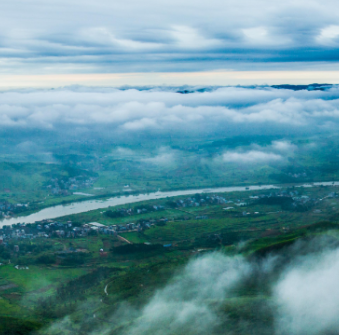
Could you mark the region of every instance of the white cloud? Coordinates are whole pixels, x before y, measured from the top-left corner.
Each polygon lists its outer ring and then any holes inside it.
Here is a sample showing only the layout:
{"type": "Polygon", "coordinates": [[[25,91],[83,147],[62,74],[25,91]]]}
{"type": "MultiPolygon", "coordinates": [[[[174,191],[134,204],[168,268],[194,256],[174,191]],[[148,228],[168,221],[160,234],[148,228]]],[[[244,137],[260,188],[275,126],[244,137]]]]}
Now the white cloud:
{"type": "Polygon", "coordinates": [[[258,163],[271,162],[280,161],[284,158],[282,156],[274,153],[268,153],[260,151],[252,150],[251,151],[240,153],[242,152],[229,152],[231,151],[226,152],[222,155],[222,159],[224,162],[245,163],[258,163]]]}
{"type": "Polygon", "coordinates": [[[179,159],[180,153],[180,152],[176,150],[173,150],[167,147],[161,147],[158,151],[158,152],[155,156],[142,159],[141,161],[145,163],[152,164],[164,167],[168,167],[172,166],[173,167],[177,162],[178,157],[179,159]]]}
{"type": "MultiPolygon", "coordinates": [[[[339,273],[339,251],[337,238],[324,235],[311,239],[300,240],[278,252],[259,259],[237,256],[228,256],[218,252],[202,255],[193,259],[161,288],[138,310],[124,303],[111,318],[109,324],[92,330],[91,334],[108,334],[112,332],[112,323],[119,334],[139,335],[158,334],[168,335],[173,334],[197,334],[201,335],[225,333],[257,334],[302,335],[334,334],[338,332],[339,295],[337,280],[339,273]]],[[[67,317],[62,321],[52,324],[49,333],[60,332],[64,329],[72,329],[72,318],[67,317]]],[[[88,309],[85,303],[79,306],[79,311],[88,309]]],[[[84,318],[85,325],[88,326],[88,319],[84,318]]],[[[77,327],[82,326],[77,319],[77,327]]]]}
{"type": "Polygon", "coordinates": [[[277,141],[273,141],[270,145],[265,146],[261,146],[257,144],[251,144],[247,151],[244,151],[244,148],[239,148],[236,150],[224,152],[221,156],[216,158],[217,163],[221,159],[222,162],[228,162],[244,164],[248,163],[249,164],[263,163],[282,162],[284,161],[286,157],[292,154],[297,150],[297,146],[293,144],[286,140],[281,140],[277,141]]]}
{"type": "Polygon", "coordinates": [[[119,147],[112,153],[114,154],[116,153],[123,156],[132,156],[136,154],[134,151],[128,148],[119,147]]]}
{"type": "Polygon", "coordinates": [[[211,48],[216,47],[221,45],[222,41],[212,38],[213,39],[208,39],[202,36],[194,29],[190,27],[184,26],[174,26],[172,32],[171,30],[171,35],[174,39],[176,41],[175,45],[182,49],[192,49],[194,50],[211,48]]]}
{"type": "Polygon", "coordinates": [[[180,279],[160,290],[156,294],[143,309],[140,316],[133,325],[128,328],[127,333],[131,335],[161,334],[166,335],[180,332],[183,333],[208,334],[218,325],[218,317],[215,311],[216,307],[220,305],[225,297],[229,294],[231,289],[240,281],[251,273],[252,269],[251,264],[247,263],[243,258],[239,257],[230,258],[219,254],[213,254],[206,257],[200,258],[189,263],[184,270],[180,279]],[[214,309],[210,306],[209,301],[213,301],[214,309]]]}
{"type": "Polygon", "coordinates": [[[330,25],[332,26],[328,26],[322,29],[320,33],[316,38],[317,41],[321,44],[327,45],[328,46],[332,46],[337,44],[337,41],[336,41],[339,36],[339,26],[335,25],[330,25]]]}
{"type": "Polygon", "coordinates": [[[265,27],[255,27],[253,28],[247,28],[242,30],[243,33],[245,37],[245,42],[246,40],[249,44],[259,48],[263,46],[263,45],[270,46],[276,46],[286,44],[292,41],[286,36],[275,36],[271,34],[270,33],[269,29],[265,27]]]}
{"type": "Polygon", "coordinates": [[[147,128],[153,127],[153,128],[157,127],[157,124],[155,120],[147,118],[143,118],[138,120],[127,122],[126,123],[122,125],[122,128],[129,130],[141,130],[147,128]]]}
{"type": "MultiPolygon", "coordinates": [[[[270,88],[251,88],[231,87],[215,89],[203,93],[179,94],[172,88],[156,88],[149,90],[139,90],[133,89],[123,90],[104,88],[71,87],[54,90],[29,90],[0,92],[0,129],[11,128],[49,129],[66,131],[67,127],[83,127],[91,131],[98,129],[110,129],[113,133],[123,133],[144,131],[165,133],[169,132],[180,133],[185,137],[201,132],[208,134],[224,133],[229,135],[236,134],[245,134],[250,131],[260,133],[264,130],[273,132],[296,131],[301,130],[311,132],[315,130],[330,131],[339,123],[339,90],[336,86],[327,92],[279,90],[270,88]]],[[[272,143],[271,150],[277,154],[281,151],[292,151],[296,148],[290,143],[272,143]]]]}
{"type": "Polygon", "coordinates": [[[311,256],[305,257],[299,260],[298,264],[294,264],[282,277],[281,281],[277,285],[275,289],[275,297],[278,307],[277,327],[282,334],[291,334],[298,335],[307,334],[311,335],[315,334],[332,333],[337,332],[339,325],[338,315],[339,311],[339,292],[337,288],[337,279],[339,275],[339,249],[333,251],[311,256]]]}
{"type": "Polygon", "coordinates": [[[273,141],[271,147],[274,151],[275,150],[279,152],[288,153],[294,152],[297,148],[297,146],[293,144],[292,144],[288,141],[273,141]]]}
{"type": "Polygon", "coordinates": [[[145,42],[128,39],[118,38],[108,29],[104,27],[98,27],[87,29],[81,32],[81,37],[86,41],[90,42],[94,44],[106,46],[129,51],[139,51],[159,49],[162,45],[161,43],[157,43],[145,42]]]}

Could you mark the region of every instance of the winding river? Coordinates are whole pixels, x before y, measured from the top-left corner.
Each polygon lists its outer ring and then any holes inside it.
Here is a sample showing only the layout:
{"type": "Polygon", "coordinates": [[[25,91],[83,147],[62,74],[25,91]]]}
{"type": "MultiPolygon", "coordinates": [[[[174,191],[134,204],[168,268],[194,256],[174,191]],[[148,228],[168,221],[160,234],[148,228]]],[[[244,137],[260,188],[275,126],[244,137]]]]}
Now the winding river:
{"type": "MultiPolygon", "coordinates": [[[[262,185],[260,186],[256,185],[254,186],[228,187],[212,188],[196,189],[162,192],[160,191],[152,193],[135,195],[129,195],[109,198],[104,200],[91,200],[76,202],[65,205],[59,205],[46,208],[27,216],[20,216],[0,221],[0,226],[9,225],[19,223],[34,223],[35,221],[39,221],[47,219],[53,219],[67,215],[76,214],[102,208],[106,208],[110,206],[116,206],[150,200],[161,199],[168,197],[191,195],[199,193],[218,193],[235,192],[250,191],[270,189],[279,189],[285,185],[262,185]]],[[[308,184],[296,184],[295,187],[335,186],[339,186],[339,182],[316,182],[308,184]]],[[[290,184],[285,186],[294,186],[290,184]]]]}

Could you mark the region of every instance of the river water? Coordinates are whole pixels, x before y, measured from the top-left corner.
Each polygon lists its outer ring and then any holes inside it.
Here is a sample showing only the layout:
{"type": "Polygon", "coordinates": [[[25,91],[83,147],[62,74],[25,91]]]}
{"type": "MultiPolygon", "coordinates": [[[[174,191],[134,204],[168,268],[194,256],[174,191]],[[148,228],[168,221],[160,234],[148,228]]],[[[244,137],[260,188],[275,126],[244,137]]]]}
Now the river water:
{"type": "MultiPolygon", "coordinates": [[[[46,208],[27,216],[20,216],[0,221],[0,226],[9,225],[19,223],[34,223],[35,221],[39,221],[47,219],[53,219],[67,215],[76,214],[102,208],[105,208],[111,206],[116,206],[149,200],[162,199],[168,197],[191,195],[199,193],[218,193],[235,192],[250,191],[270,189],[278,189],[285,186],[269,185],[264,185],[260,186],[256,185],[254,186],[228,187],[212,188],[196,189],[162,192],[160,191],[152,193],[135,195],[129,195],[109,198],[104,200],[90,200],[72,203],[65,205],[59,205],[46,208]]],[[[330,186],[339,186],[339,182],[316,182],[311,184],[293,185],[299,187],[330,186]]]]}

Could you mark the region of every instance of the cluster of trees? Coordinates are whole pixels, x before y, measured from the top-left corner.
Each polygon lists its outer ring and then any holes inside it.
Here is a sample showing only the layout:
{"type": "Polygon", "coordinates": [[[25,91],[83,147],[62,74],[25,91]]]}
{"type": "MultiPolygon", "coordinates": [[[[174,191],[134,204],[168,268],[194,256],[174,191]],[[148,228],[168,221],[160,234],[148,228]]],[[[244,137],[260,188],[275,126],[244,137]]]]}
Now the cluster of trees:
{"type": "Polygon", "coordinates": [[[90,255],[87,253],[70,253],[72,254],[67,254],[67,256],[61,259],[60,264],[60,265],[67,266],[71,266],[80,265],[84,264],[86,260],[90,255]]]}
{"type": "Polygon", "coordinates": [[[116,247],[114,247],[110,249],[113,253],[122,255],[126,254],[139,253],[155,251],[164,251],[164,247],[160,244],[152,244],[148,245],[146,244],[141,243],[137,244],[129,244],[116,247]]]}
{"type": "Polygon", "coordinates": [[[303,212],[307,211],[312,208],[314,202],[310,201],[309,201],[305,203],[295,203],[292,198],[293,197],[283,197],[273,196],[271,197],[267,197],[261,198],[256,201],[256,203],[266,205],[280,205],[282,210],[286,210],[299,212],[303,212]]]}
{"type": "Polygon", "coordinates": [[[293,199],[290,197],[286,197],[270,196],[272,197],[267,197],[259,198],[257,201],[258,204],[267,205],[279,205],[282,207],[286,207],[291,206],[292,202],[293,204],[293,199]]]}
{"type": "Polygon", "coordinates": [[[86,300],[91,294],[91,289],[96,287],[100,282],[117,274],[121,269],[119,268],[99,267],[91,272],[78,278],[71,280],[64,284],[59,285],[56,290],[56,294],[48,297],[39,299],[36,308],[36,312],[43,317],[50,318],[59,318],[72,313],[76,308],[78,302],[86,300]]]}
{"type": "MultiPolygon", "coordinates": [[[[115,211],[109,210],[105,212],[105,214],[106,216],[112,218],[118,218],[123,217],[128,215],[126,211],[122,210],[117,210],[115,211]]],[[[138,210],[146,210],[146,212],[152,212],[157,211],[160,209],[156,210],[152,205],[148,205],[147,204],[143,205],[139,205],[132,207],[133,213],[137,213],[138,210]]]]}
{"type": "MultiPolygon", "coordinates": [[[[33,264],[35,261],[33,256],[49,250],[52,248],[52,245],[45,243],[34,243],[26,242],[12,241],[5,245],[0,245],[0,258],[3,260],[7,260],[11,258],[11,255],[15,250],[14,246],[17,245],[19,246],[19,253],[18,251],[19,259],[19,263],[26,264],[33,264]],[[33,254],[29,256],[23,256],[28,253],[33,254]]],[[[47,264],[45,263],[39,263],[42,264],[47,264]]]]}
{"type": "Polygon", "coordinates": [[[30,334],[34,332],[39,330],[42,326],[43,325],[39,322],[33,320],[29,320],[21,319],[10,317],[0,317],[0,335],[19,335],[30,334]]]}
{"type": "Polygon", "coordinates": [[[88,253],[75,253],[65,254],[65,256],[58,256],[54,254],[49,254],[45,253],[35,258],[31,256],[23,256],[18,258],[17,262],[20,264],[24,264],[26,265],[31,264],[46,265],[53,264],[58,262],[60,264],[58,265],[67,266],[75,266],[84,264],[86,261],[90,256],[88,253]]]}
{"type": "Polygon", "coordinates": [[[0,245],[0,258],[6,260],[10,259],[10,255],[11,256],[9,251],[7,251],[9,250],[5,248],[4,245],[0,245]]]}
{"type": "Polygon", "coordinates": [[[42,265],[54,264],[56,261],[56,256],[53,254],[44,254],[37,257],[37,259],[35,261],[36,264],[44,264],[42,265]]]}
{"type": "Polygon", "coordinates": [[[53,248],[52,244],[48,243],[32,243],[29,241],[20,242],[16,241],[11,241],[10,243],[9,241],[8,247],[10,250],[14,250],[14,245],[18,245],[19,247],[19,252],[21,253],[25,253],[30,252],[36,254],[47,251],[53,248]]]}
{"type": "Polygon", "coordinates": [[[110,218],[119,218],[124,216],[124,213],[120,211],[115,211],[109,210],[105,212],[105,215],[110,218]]]}
{"type": "Polygon", "coordinates": [[[67,301],[83,295],[87,292],[85,291],[105,279],[121,271],[120,268],[98,267],[97,269],[87,274],[61,285],[57,289],[57,299],[60,301],[67,301]]]}
{"type": "Polygon", "coordinates": [[[237,243],[240,242],[243,235],[237,232],[224,232],[226,233],[210,234],[206,234],[197,238],[195,238],[193,245],[194,247],[213,248],[219,247],[223,245],[227,246],[228,245],[232,245],[237,243]]]}

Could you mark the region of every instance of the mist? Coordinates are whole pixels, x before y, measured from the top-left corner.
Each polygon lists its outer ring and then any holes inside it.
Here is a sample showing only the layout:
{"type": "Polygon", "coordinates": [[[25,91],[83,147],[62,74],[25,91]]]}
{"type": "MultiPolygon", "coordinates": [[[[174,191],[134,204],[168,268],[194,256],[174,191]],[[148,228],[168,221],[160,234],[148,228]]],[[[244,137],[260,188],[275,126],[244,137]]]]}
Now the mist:
{"type": "MultiPolygon", "coordinates": [[[[307,241],[302,241],[284,250],[280,253],[267,255],[264,259],[250,260],[241,256],[229,257],[217,252],[192,260],[174,281],[158,292],[142,310],[139,318],[133,321],[133,325],[126,330],[123,334],[204,334],[219,333],[221,324],[226,326],[233,321],[220,317],[220,310],[245,287],[254,283],[263,290],[262,295],[270,294],[270,298],[259,308],[272,312],[274,334],[313,334],[334,333],[338,331],[339,294],[337,292],[337,280],[339,273],[339,246],[330,238],[326,236],[307,241]],[[264,291],[265,283],[268,283],[268,288],[264,291]]],[[[255,329],[247,330],[254,334],[259,334],[263,331],[269,332],[269,328],[264,330],[264,325],[254,324],[255,329]]],[[[238,323],[246,329],[248,320],[239,318],[238,323]]]]}
{"type": "MultiPolygon", "coordinates": [[[[219,252],[214,252],[194,257],[173,278],[169,278],[167,286],[157,290],[141,309],[122,302],[115,313],[90,334],[120,334],[125,335],[162,334],[166,335],[175,334],[272,334],[283,335],[292,334],[296,335],[307,334],[338,334],[339,295],[337,291],[337,280],[339,273],[339,242],[329,234],[306,240],[300,240],[292,245],[274,253],[269,253],[265,257],[229,256],[219,252]],[[253,290],[252,294],[248,295],[248,290],[253,290]]],[[[47,332],[53,334],[63,328],[68,329],[72,323],[71,318],[68,317],[49,328],[47,332]]],[[[90,307],[83,304],[81,308],[85,311],[90,307]]],[[[240,249],[246,246],[241,244],[240,249]]]]}

